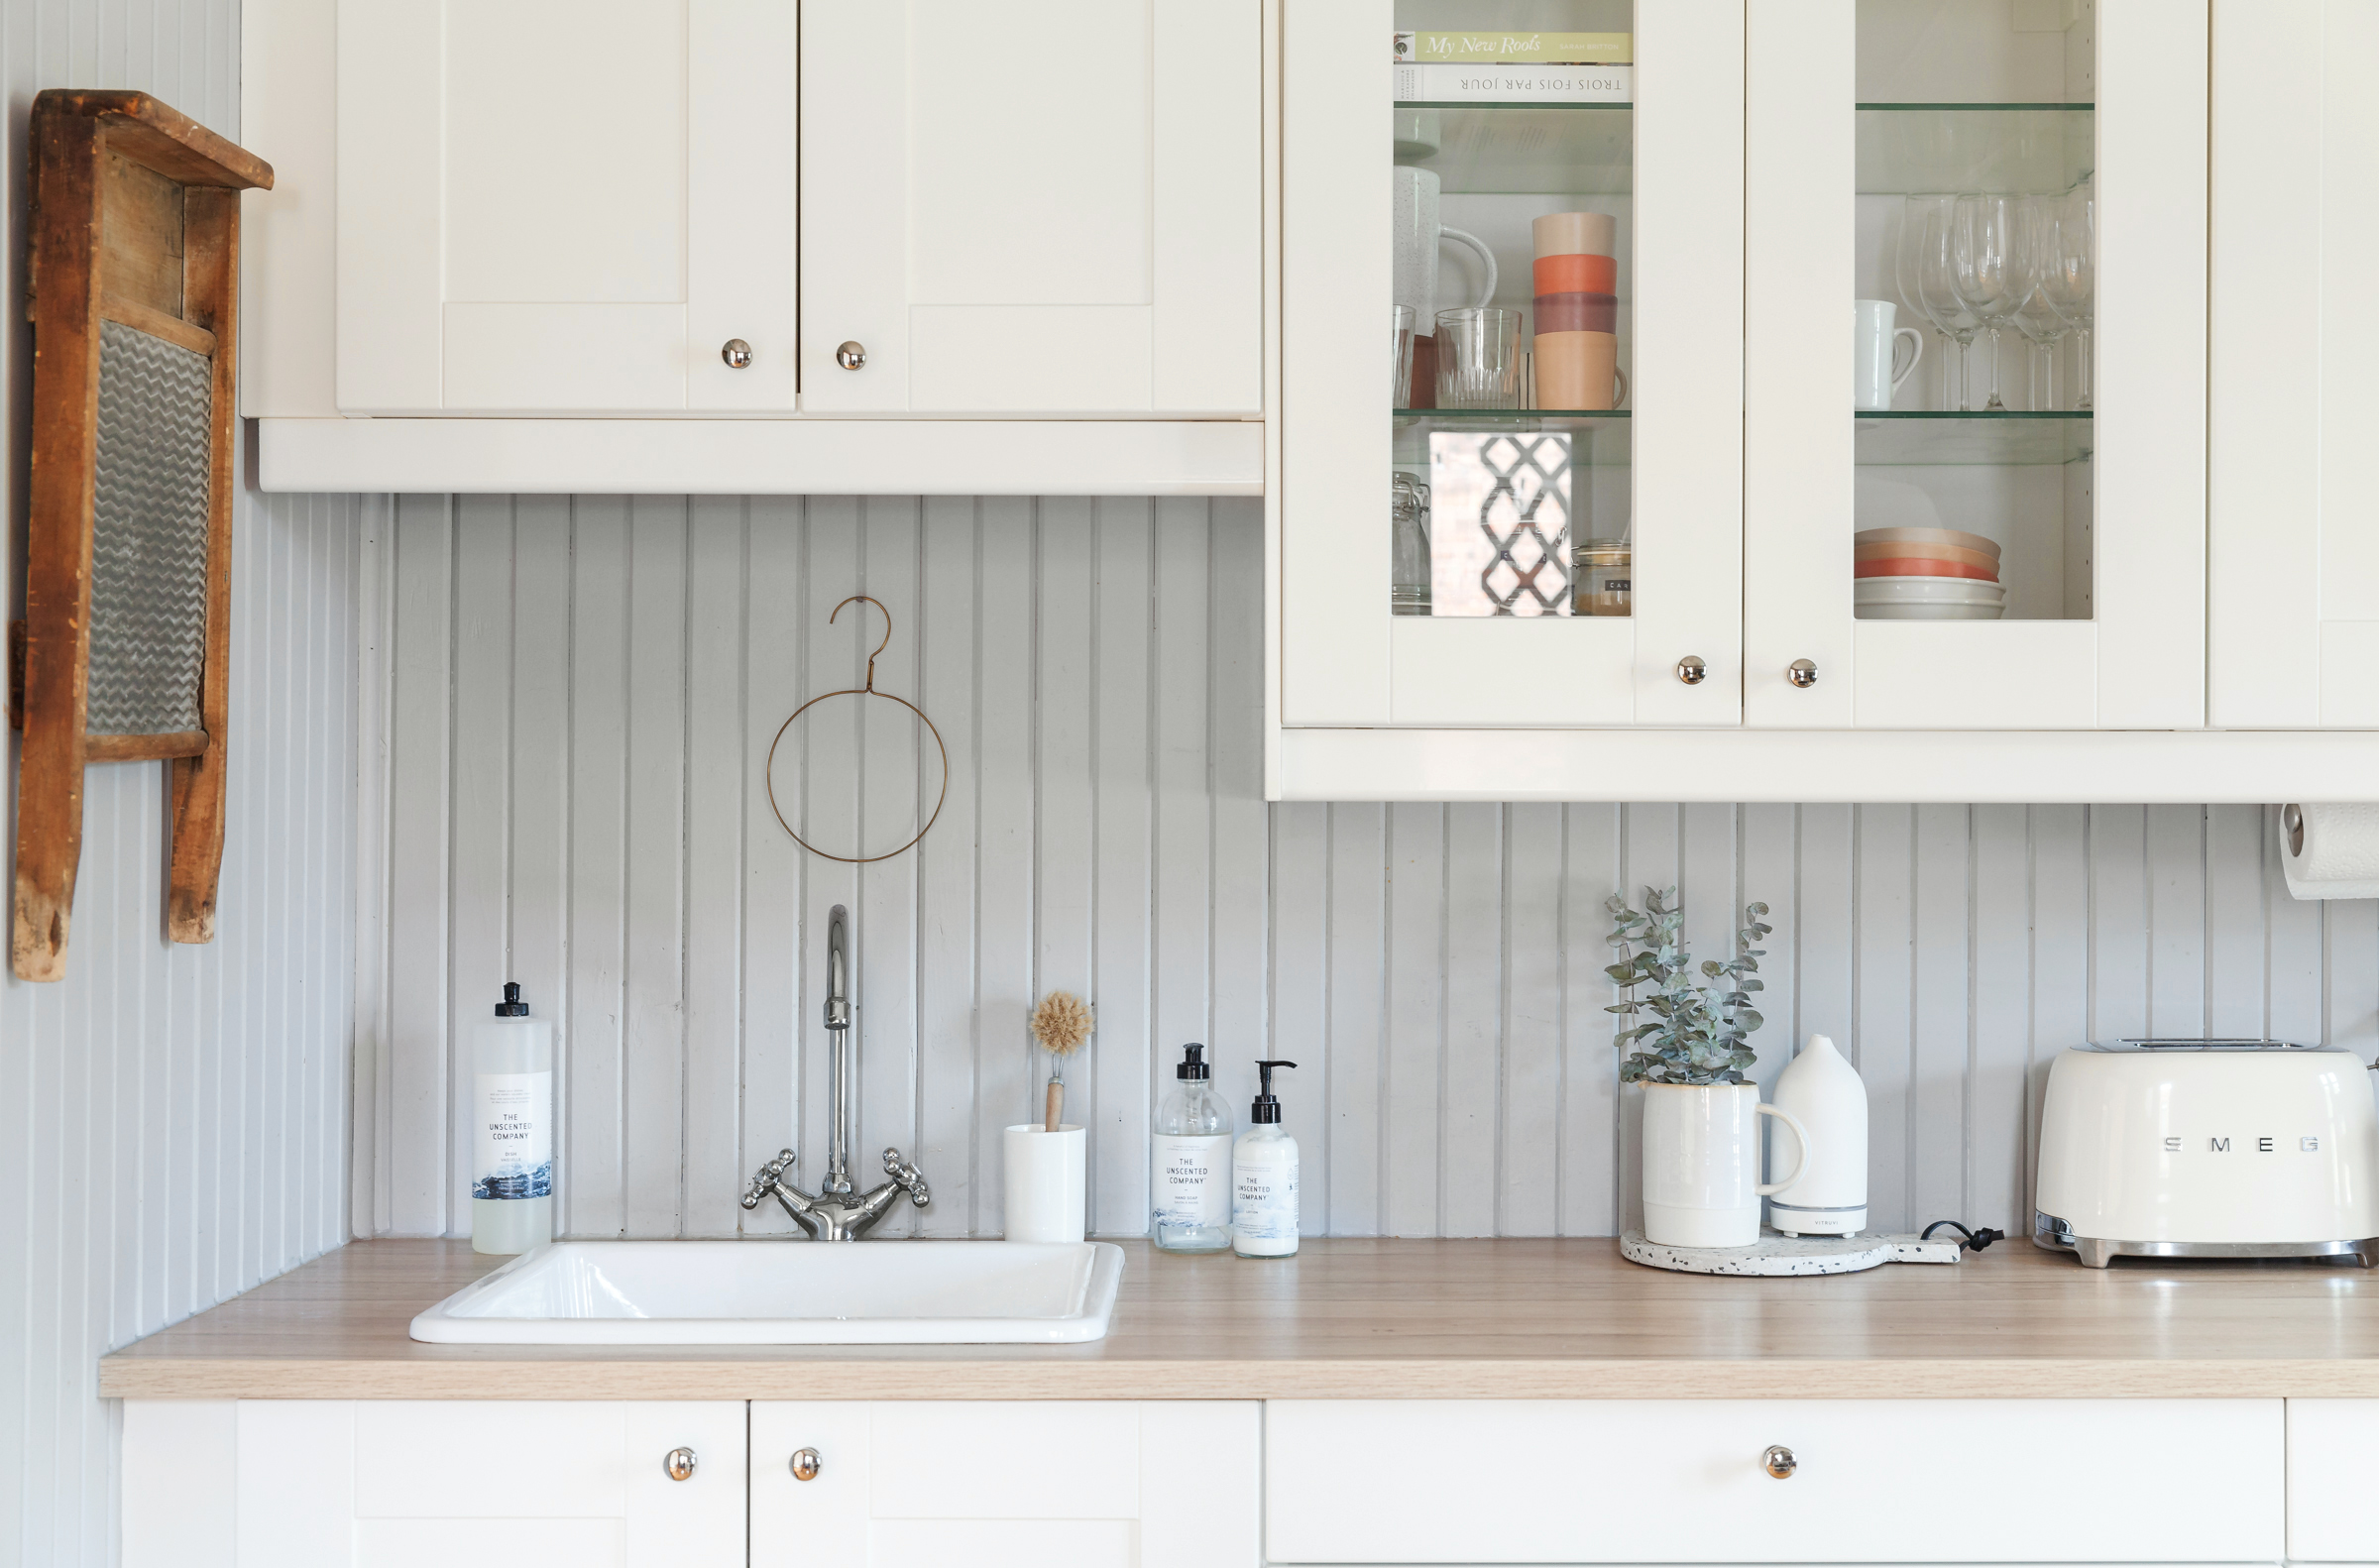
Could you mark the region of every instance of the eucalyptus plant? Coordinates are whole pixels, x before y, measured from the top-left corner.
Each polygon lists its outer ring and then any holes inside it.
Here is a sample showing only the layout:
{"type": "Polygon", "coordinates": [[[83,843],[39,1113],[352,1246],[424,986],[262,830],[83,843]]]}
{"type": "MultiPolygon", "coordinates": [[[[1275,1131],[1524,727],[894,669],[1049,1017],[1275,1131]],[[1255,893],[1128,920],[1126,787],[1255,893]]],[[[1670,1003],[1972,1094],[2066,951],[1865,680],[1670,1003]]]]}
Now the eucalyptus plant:
{"type": "Polygon", "coordinates": [[[1762,950],[1754,945],[1773,929],[1760,921],[1770,907],[1758,901],[1748,905],[1731,960],[1702,960],[1698,970],[1709,985],[1695,984],[1676,888],[1646,890],[1642,913],[1615,894],[1605,905],[1614,922],[1607,942],[1623,960],[1605,968],[1627,999],[1605,1011],[1651,1019],[1616,1034],[1615,1046],[1639,1045],[1621,1064],[1622,1081],[1691,1085],[1742,1084],[1756,1056],[1745,1041],[1763,1021],[1750,995],[1763,988],[1756,973],[1762,950]],[[1649,994],[1636,995],[1638,986],[1650,986],[1649,994]]]}

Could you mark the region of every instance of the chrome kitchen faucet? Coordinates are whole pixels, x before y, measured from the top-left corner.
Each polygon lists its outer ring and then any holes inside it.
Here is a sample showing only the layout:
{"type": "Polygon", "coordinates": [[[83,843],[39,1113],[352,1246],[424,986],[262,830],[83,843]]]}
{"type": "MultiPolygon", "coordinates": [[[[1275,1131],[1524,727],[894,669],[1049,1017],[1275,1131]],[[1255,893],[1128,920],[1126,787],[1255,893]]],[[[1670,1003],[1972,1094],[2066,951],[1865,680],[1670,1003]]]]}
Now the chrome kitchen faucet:
{"type": "Polygon", "coordinates": [[[855,1066],[855,1041],[852,1036],[846,941],[847,908],[836,904],[830,914],[828,940],[828,994],[824,1008],[824,1023],[833,1040],[828,1167],[820,1193],[812,1197],[783,1179],[795,1161],[794,1151],[787,1148],[755,1174],[740,1200],[744,1210],[753,1209],[770,1194],[818,1241],[854,1242],[886,1212],[904,1191],[919,1208],[930,1203],[930,1191],[919,1171],[893,1148],[883,1150],[882,1165],[891,1179],[856,1197],[849,1175],[850,1081],[855,1066]]]}

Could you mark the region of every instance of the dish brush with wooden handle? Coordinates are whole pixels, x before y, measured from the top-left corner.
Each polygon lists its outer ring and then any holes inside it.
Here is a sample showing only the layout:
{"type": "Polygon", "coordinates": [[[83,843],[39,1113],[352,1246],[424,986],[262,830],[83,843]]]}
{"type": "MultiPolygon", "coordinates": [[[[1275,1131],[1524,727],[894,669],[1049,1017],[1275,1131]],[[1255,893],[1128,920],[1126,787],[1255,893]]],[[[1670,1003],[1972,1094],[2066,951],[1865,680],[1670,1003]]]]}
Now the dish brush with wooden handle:
{"type": "Polygon", "coordinates": [[[1061,1127],[1065,1093],[1062,1075],[1065,1059],[1084,1048],[1095,1027],[1094,1016],[1089,1005],[1071,993],[1057,989],[1045,996],[1031,1014],[1030,1029],[1035,1040],[1053,1058],[1052,1072],[1045,1095],[1045,1132],[1056,1133],[1061,1127]]]}

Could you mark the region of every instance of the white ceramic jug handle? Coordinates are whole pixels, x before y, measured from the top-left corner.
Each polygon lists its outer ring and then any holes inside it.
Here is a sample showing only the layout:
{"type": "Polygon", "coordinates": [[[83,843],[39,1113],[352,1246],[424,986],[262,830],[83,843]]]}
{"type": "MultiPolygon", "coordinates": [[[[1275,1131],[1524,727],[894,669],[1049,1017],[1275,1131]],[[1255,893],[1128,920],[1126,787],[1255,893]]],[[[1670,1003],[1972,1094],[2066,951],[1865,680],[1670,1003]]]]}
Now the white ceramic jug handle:
{"type": "Polygon", "coordinates": [[[1486,280],[1482,293],[1475,303],[1482,307],[1491,303],[1499,282],[1498,267],[1493,253],[1483,241],[1471,233],[1450,227],[1440,227],[1440,236],[1472,249],[1484,264],[1486,280]]]}
{"type": "Polygon", "coordinates": [[[1923,335],[1913,327],[1900,327],[1893,333],[1895,357],[1897,339],[1904,336],[1912,342],[1914,350],[1906,369],[1894,376],[1891,383],[1891,389],[1894,394],[1914,371],[1921,360],[1924,349],[1923,335]]]}
{"type": "Polygon", "coordinates": [[[1793,1131],[1797,1141],[1797,1157],[1791,1173],[1780,1180],[1756,1185],[1756,1192],[1761,1196],[1771,1195],[1791,1185],[1801,1177],[1811,1155],[1809,1136],[1801,1123],[1792,1115],[1771,1104],[1761,1103],[1755,1106],[1757,1114],[1777,1118],[1793,1131]]]}

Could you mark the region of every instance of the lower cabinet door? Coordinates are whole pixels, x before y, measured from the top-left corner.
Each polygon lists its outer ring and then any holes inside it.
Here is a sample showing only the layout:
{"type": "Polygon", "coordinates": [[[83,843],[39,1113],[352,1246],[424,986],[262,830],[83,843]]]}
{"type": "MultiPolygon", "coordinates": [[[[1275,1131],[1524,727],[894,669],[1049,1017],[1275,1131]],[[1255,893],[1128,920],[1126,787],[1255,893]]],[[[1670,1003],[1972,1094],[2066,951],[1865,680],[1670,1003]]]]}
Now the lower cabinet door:
{"type": "Polygon", "coordinates": [[[741,1562],[744,1543],[745,1405],[740,1401],[241,1401],[237,1410],[239,1568],[402,1568],[484,1562],[514,1568],[721,1568],[741,1562]]]}
{"type": "Polygon", "coordinates": [[[2292,1560],[2322,1562],[2379,1562],[2379,1515],[2369,1505],[2371,1478],[2379,1469],[2379,1400],[2288,1400],[2287,1555],[2292,1560]]]}
{"type": "Polygon", "coordinates": [[[754,1401],[750,1408],[750,1568],[1254,1568],[1259,1559],[1260,1415],[1253,1401],[754,1401]]]}
{"type": "Polygon", "coordinates": [[[2282,1400],[1974,1400],[1271,1401],[1266,1412],[1266,1558],[1286,1564],[2270,1562],[2283,1556],[2284,1451],[2282,1400]]]}

